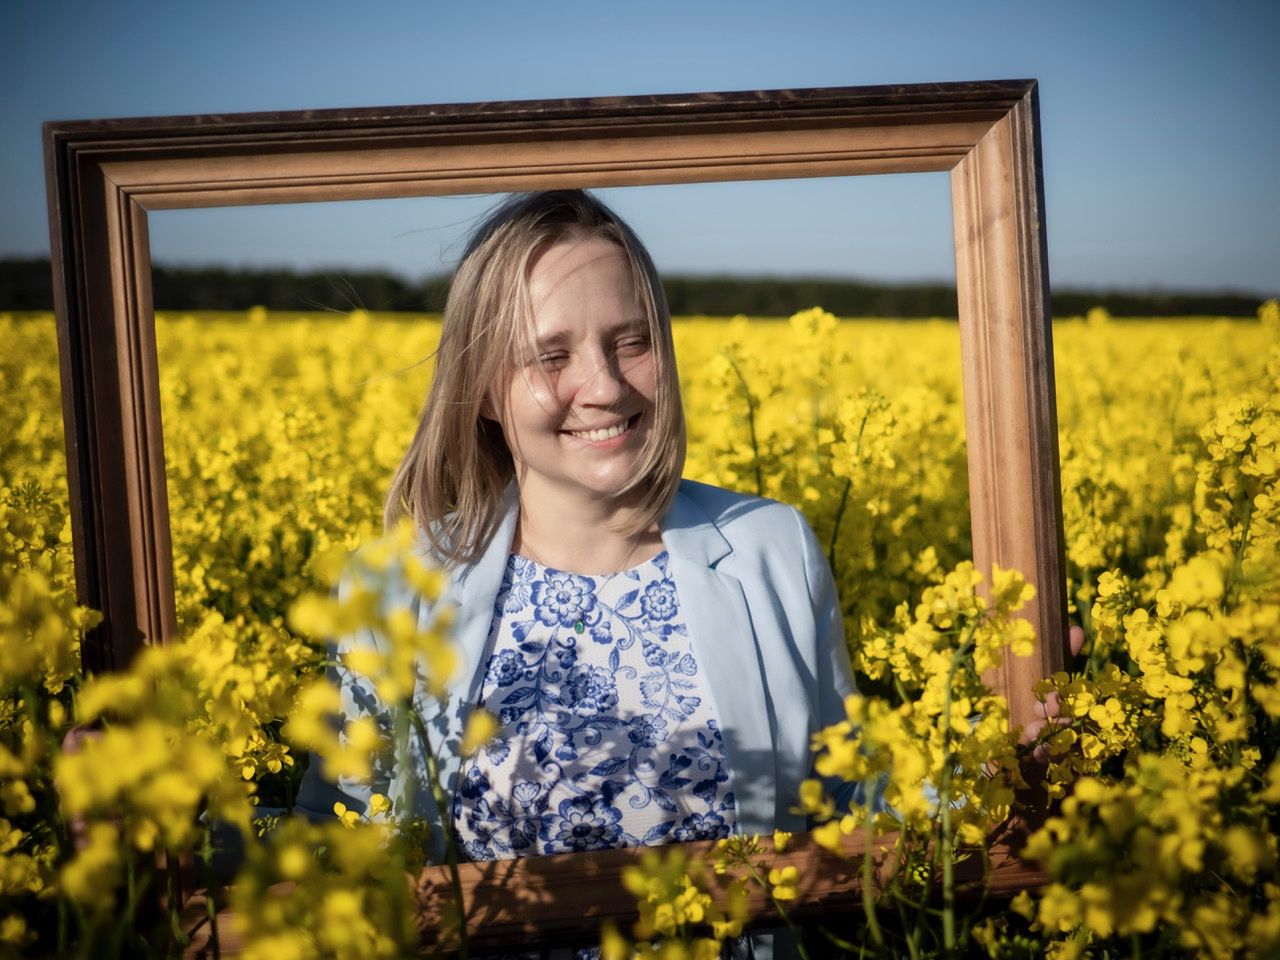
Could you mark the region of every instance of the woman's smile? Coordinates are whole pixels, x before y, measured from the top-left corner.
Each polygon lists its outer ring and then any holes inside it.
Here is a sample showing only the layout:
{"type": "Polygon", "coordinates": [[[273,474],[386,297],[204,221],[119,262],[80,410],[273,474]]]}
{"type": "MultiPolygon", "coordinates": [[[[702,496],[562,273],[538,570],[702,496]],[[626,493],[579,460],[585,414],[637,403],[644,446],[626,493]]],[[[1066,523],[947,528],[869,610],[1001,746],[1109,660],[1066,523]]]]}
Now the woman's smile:
{"type": "Polygon", "coordinates": [[[587,428],[561,431],[576,439],[581,440],[595,446],[603,447],[608,445],[611,450],[614,445],[609,446],[609,442],[632,435],[641,415],[637,413],[627,418],[618,420],[609,425],[587,428]]]}
{"type": "Polygon", "coordinates": [[[639,471],[654,418],[657,381],[655,358],[645,312],[638,300],[631,266],[623,248],[605,237],[593,236],[562,238],[535,256],[529,272],[528,287],[531,310],[531,354],[502,390],[495,390],[497,416],[513,459],[524,503],[536,503],[539,497],[597,502],[616,498],[633,483],[639,471]]]}

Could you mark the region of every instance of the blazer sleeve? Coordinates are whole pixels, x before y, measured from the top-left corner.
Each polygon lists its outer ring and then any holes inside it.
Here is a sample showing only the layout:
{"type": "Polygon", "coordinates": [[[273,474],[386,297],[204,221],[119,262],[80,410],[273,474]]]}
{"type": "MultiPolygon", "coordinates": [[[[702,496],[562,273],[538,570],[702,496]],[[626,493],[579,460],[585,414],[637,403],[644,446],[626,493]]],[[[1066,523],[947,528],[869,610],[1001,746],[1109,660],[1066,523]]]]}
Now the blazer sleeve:
{"type": "Polygon", "coordinates": [[[831,570],[814,533],[800,511],[795,511],[796,521],[800,531],[807,588],[814,616],[818,689],[817,719],[820,726],[828,726],[845,718],[844,700],[848,695],[857,692],[845,638],[842,615],[831,570]]]}
{"type": "MultiPolygon", "coordinates": [[[[336,818],[334,804],[341,801],[348,809],[364,814],[374,793],[391,794],[394,774],[387,759],[382,758],[376,763],[372,780],[365,782],[345,777],[333,778],[325,771],[323,759],[312,751],[295,803],[294,811],[314,821],[336,818]]],[[[326,671],[327,680],[338,689],[340,696],[339,714],[331,719],[336,732],[340,732],[346,721],[373,716],[384,736],[389,740],[393,729],[390,710],[381,702],[369,681],[346,667],[342,659],[348,652],[363,647],[386,653],[386,641],[374,631],[366,628],[331,641],[328,646],[329,665],[326,671]]],[[[346,601],[357,587],[380,591],[395,604],[409,599],[395,585],[397,578],[389,573],[384,584],[369,583],[368,573],[358,569],[358,564],[352,560],[343,571],[335,592],[339,601],[346,601]]]]}
{"type": "MultiPolygon", "coordinates": [[[[844,700],[850,695],[858,692],[853,675],[843,624],[843,619],[832,572],[816,536],[800,512],[795,511],[803,546],[804,567],[815,626],[817,698],[817,729],[838,723],[846,719],[844,700]]],[[[867,800],[867,792],[863,783],[851,783],[835,778],[824,778],[824,784],[828,794],[832,796],[838,810],[846,811],[850,804],[863,805],[867,800]]],[[[872,788],[872,806],[881,809],[884,784],[877,782],[872,788]]],[[[811,764],[811,775],[816,776],[811,764]]]]}

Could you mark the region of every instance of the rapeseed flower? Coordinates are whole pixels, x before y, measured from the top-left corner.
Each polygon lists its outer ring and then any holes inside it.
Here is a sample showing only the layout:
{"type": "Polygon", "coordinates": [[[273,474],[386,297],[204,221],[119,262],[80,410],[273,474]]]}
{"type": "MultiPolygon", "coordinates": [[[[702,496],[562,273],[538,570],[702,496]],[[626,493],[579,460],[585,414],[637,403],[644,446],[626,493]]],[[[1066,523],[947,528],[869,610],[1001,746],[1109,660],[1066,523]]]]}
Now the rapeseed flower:
{"type": "MultiPolygon", "coordinates": [[[[430,356],[439,325],[423,318],[288,318],[260,309],[251,316],[157,317],[177,610],[184,643],[122,675],[81,682],[78,645],[96,618],[75,600],[52,320],[0,316],[0,394],[0,591],[0,943],[49,953],[54,898],[80,898],[91,925],[118,903],[127,867],[160,846],[190,851],[202,843],[201,810],[246,824],[251,801],[266,793],[286,802],[309,744],[358,774],[395,731],[371,724],[334,730],[331,700],[310,685],[325,666],[365,675],[388,704],[416,688],[438,695],[458,667],[445,635],[377,609],[377,579],[394,571],[424,596],[439,595],[439,572],[404,557],[404,539],[366,553],[369,577],[339,600],[328,594],[338,558],[379,532],[381,494],[414,428],[431,363],[399,373],[405,355],[430,356]],[[396,639],[398,653],[356,652],[335,664],[311,637],[370,627],[396,639]],[[89,722],[103,735],[60,759],[58,745],[71,724],[89,722]],[[78,854],[58,816],[58,802],[86,821],[78,854]]],[[[1135,937],[1192,955],[1272,956],[1280,943],[1280,898],[1273,823],[1280,796],[1280,525],[1279,306],[1268,301],[1255,323],[1159,325],[1092,317],[1055,323],[1062,492],[1071,607],[1090,630],[1085,660],[1039,687],[1058,696],[1063,725],[1043,731],[1049,792],[1064,802],[1031,849],[1047,856],[1051,885],[1015,902],[1031,919],[1012,914],[973,932],[993,953],[1126,953],[1135,937]]],[[[1011,808],[1019,761],[1004,703],[980,686],[982,671],[1028,650],[1035,638],[1007,612],[1032,585],[996,569],[984,593],[972,568],[958,336],[952,323],[841,322],[815,309],[784,322],[681,320],[675,330],[689,429],[687,476],[789,501],[804,511],[831,558],[862,696],[844,722],[817,738],[824,780],[807,783],[797,801],[832,848],[857,829],[933,830],[945,812],[955,844],[979,844],[1011,808]],[[900,819],[868,818],[864,806],[839,810],[824,789],[843,776],[880,788],[900,819]]],[[[392,950],[399,921],[331,930],[319,915],[330,880],[350,891],[330,903],[334,914],[393,918],[394,873],[312,854],[327,844],[366,847],[366,819],[387,820],[397,811],[372,800],[357,829],[294,837],[274,865],[255,845],[251,874],[313,884],[310,904],[268,896],[257,882],[250,950],[274,958],[392,950]]],[[[688,862],[662,888],[664,926],[685,918],[685,933],[637,950],[643,955],[709,955],[745,921],[721,902],[688,862]]],[[[903,875],[938,876],[916,857],[903,875]]]]}

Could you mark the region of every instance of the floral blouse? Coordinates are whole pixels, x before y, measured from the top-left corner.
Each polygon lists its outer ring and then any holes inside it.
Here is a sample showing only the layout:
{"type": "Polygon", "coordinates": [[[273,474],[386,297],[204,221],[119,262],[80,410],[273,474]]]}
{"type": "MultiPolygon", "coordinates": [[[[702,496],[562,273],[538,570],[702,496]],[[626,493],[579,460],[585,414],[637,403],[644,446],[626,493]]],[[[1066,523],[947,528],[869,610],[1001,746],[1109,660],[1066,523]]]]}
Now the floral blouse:
{"type": "Polygon", "coordinates": [[[496,602],[480,702],[499,719],[499,732],[489,745],[463,763],[453,813],[459,841],[467,858],[481,860],[719,838],[733,832],[736,820],[732,779],[711,694],[692,649],[665,551],[640,566],[608,576],[584,576],[560,571],[512,554],[496,602]]]}

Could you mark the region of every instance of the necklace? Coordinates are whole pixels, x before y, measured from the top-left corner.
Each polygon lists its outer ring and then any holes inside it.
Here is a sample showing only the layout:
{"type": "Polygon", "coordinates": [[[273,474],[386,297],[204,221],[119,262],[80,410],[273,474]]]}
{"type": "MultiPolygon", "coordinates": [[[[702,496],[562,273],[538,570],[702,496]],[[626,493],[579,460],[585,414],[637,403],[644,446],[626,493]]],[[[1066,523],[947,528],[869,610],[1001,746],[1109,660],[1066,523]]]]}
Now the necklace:
{"type": "MultiPolygon", "coordinates": [[[[596,588],[597,595],[602,592],[609,583],[626,568],[640,544],[640,540],[636,539],[619,565],[596,588]]],[[[545,569],[551,569],[530,547],[527,542],[522,542],[522,549],[529,554],[532,559],[545,569]]],[[[574,633],[581,635],[585,629],[585,620],[579,607],[579,614],[573,624],[574,633]]]]}

